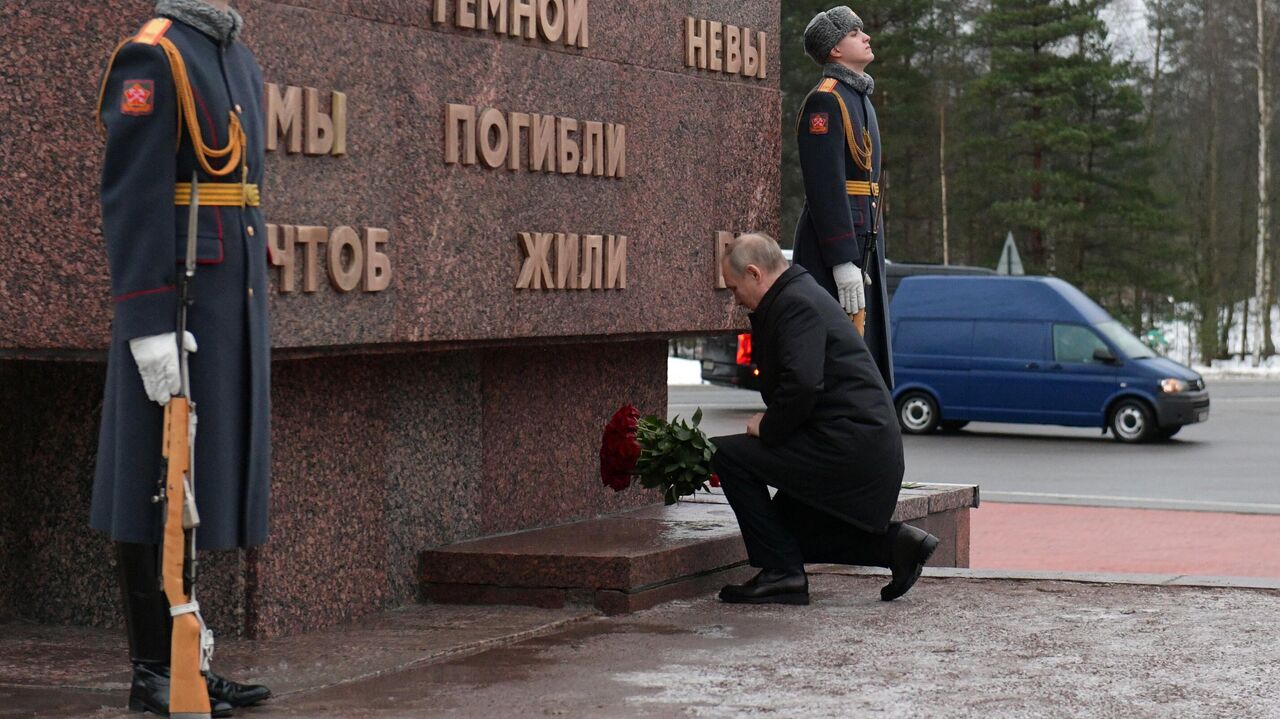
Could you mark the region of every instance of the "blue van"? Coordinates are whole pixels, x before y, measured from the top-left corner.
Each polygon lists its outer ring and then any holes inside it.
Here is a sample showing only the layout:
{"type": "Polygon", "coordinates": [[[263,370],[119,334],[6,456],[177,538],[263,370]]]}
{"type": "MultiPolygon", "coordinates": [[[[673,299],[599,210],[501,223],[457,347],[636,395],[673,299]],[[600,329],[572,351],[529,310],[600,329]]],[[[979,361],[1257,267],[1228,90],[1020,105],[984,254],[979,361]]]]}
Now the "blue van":
{"type": "Polygon", "coordinates": [[[960,428],[972,421],[1100,427],[1124,443],[1172,438],[1183,425],[1208,420],[1210,401],[1203,379],[1191,369],[1155,354],[1081,291],[1063,280],[1046,277],[922,277],[905,277],[892,300],[891,313],[896,386],[893,393],[902,430],[915,435],[960,428]]]}

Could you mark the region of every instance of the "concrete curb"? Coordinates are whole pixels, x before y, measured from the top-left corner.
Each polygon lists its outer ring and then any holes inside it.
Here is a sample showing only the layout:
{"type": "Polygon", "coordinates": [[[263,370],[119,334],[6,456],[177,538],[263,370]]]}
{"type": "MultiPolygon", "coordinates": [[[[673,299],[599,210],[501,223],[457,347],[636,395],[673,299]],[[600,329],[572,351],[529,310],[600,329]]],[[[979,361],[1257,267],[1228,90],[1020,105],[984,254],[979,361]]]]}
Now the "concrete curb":
{"type": "MultiPolygon", "coordinates": [[[[1045,581],[1097,584],[1110,584],[1210,588],[1230,588],[1280,591],[1280,578],[1242,577],[1170,574],[1089,573],[1071,572],[995,570],[926,567],[922,576],[928,578],[986,580],[1045,581]]],[[[889,576],[888,570],[846,567],[838,565],[812,565],[808,572],[815,574],[858,576],[875,575],[889,576]]]]}

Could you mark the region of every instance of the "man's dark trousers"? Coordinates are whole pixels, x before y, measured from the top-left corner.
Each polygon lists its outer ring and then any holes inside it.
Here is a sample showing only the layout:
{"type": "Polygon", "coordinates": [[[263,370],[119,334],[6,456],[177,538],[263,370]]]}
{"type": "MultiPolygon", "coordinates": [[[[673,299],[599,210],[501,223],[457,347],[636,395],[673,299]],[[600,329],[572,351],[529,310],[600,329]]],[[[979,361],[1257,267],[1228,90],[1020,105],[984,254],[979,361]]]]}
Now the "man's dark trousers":
{"type": "MultiPolygon", "coordinates": [[[[886,532],[874,532],[863,529],[797,499],[785,489],[781,489],[770,499],[768,487],[788,484],[783,476],[766,477],[756,469],[732,459],[728,452],[717,452],[714,462],[726,496],[738,519],[751,566],[767,569],[793,569],[807,563],[840,564],[862,566],[889,567],[892,543],[898,523],[891,522],[886,532]]],[[[724,437],[714,440],[721,443],[736,438],[724,437]]]]}

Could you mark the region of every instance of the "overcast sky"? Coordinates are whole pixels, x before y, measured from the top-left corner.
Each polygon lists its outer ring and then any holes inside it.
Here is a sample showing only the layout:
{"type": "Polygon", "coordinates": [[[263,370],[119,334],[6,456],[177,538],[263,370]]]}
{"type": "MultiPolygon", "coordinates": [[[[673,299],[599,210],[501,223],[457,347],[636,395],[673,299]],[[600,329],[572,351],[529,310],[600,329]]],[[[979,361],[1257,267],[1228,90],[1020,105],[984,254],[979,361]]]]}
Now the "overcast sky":
{"type": "Polygon", "coordinates": [[[1103,11],[1103,16],[1109,27],[1111,37],[1121,54],[1132,54],[1135,60],[1142,63],[1149,63],[1154,53],[1153,41],[1148,32],[1145,15],[1144,0],[1113,0],[1112,4],[1103,11]]]}

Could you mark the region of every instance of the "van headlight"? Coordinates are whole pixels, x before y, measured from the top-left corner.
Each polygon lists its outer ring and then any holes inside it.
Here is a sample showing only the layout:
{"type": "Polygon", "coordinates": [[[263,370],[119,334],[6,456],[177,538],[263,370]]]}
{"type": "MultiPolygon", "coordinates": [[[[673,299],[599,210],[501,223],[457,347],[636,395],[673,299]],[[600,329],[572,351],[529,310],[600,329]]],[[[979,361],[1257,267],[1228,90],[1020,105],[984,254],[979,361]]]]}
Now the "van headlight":
{"type": "Polygon", "coordinates": [[[1178,393],[1187,391],[1188,387],[1188,383],[1184,380],[1173,378],[1169,378],[1161,380],[1161,388],[1163,393],[1178,393]]]}

